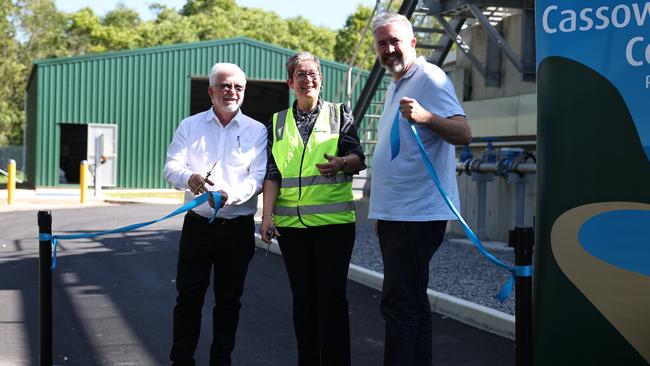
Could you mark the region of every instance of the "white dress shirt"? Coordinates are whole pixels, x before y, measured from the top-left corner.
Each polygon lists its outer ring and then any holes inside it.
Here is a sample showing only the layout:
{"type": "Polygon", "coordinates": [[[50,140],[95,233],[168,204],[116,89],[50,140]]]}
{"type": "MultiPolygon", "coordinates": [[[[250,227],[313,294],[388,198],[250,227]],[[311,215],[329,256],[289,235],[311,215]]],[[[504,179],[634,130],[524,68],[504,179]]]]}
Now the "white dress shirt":
{"type": "MultiPolygon", "coordinates": [[[[214,166],[209,179],[214,182],[213,186],[206,184],[209,190],[223,190],[229,195],[225,206],[219,210],[218,217],[227,218],[254,214],[257,209],[257,196],[261,191],[266,168],[267,156],[266,152],[267,138],[267,129],[263,124],[243,114],[240,110],[226,127],[220,123],[212,108],[208,110],[194,115],[181,121],[168,148],[164,172],[165,179],[178,190],[185,190],[185,203],[196,197],[189,189],[188,180],[192,174],[197,173],[203,176],[214,166]]],[[[205,217],[211,217],[213,210],[207,202],[193,209],[193,211],[205,217]]]]}

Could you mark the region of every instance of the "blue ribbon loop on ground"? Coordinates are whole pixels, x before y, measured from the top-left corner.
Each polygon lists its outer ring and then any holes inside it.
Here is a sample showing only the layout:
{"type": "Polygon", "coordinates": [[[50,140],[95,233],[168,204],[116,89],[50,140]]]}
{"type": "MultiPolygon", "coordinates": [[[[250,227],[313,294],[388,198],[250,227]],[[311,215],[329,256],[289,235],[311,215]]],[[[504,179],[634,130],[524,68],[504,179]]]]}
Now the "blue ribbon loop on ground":
{"type": "MultiPolygon", "coordinates": [[[[499,301],[503,302],[510,296],[514,284],[515,276],[522,277],[528,277],[532,276],[532,270],[531,266],[516,266],[510,267],[502,262],[486,250],[479,239],[470,228],[460,213],[454,206],[447,193],[442,186],[433,165],[427,155],[424,146],[416,128],[415,124],[409,122],[410,127],[415,137],[423,161],[433,181],[447,205],[458,219],[465,233],[479,251],[494,264],[502,268],[511,274],[496,296],[499,301]]],[[[391,161],[395,158],[399,152],[399,132],[395,133],[394,130],[399,130],[399,124],[400,116],[398,111],[395,116],[391,130],[391,161]]]]}
{"type": "Polygon", "coordinates": [[[172,217],[188,211],[208,201],[211,194],[213,196],[215,209],[209,222],[212,223],[221,205],[221,193],[212,191],[201,195],[160,219],[124,226],[116,229],[100,231],[96,232],[79,234],[55,235],[44,233],[39,233],[39,241],[51,241],[53,250],[51,270],[56,269],[56,253],[58,241],[65,239],[71,239],[92,238],[103,235],[117,233],[121,233],[131,231],[168,219],[172,217]]]}

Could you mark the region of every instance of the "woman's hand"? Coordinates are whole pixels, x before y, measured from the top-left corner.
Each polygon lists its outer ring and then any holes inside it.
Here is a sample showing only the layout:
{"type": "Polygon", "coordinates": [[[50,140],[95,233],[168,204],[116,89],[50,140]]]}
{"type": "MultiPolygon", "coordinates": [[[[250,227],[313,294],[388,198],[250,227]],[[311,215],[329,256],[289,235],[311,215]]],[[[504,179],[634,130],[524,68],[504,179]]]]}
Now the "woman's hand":
{"type": "Polygon", "coordinates": [[[265,243],[270,244],[273,237],[281,236],[276,227],[272,219],[271,215],[262,215],[262,221],[260,227],[260,234],[261,238],[265,243]]]}
{"type": "Polygon", "coordinates": [[[331,178],[335,176],[339,171],[343,170],[346,165],[345,157],[340,157],[328,155],[329,154],[324,154],[324,158],[329,162],[323,163],[315,164],[321,175],[325,177],[331,178]]]}

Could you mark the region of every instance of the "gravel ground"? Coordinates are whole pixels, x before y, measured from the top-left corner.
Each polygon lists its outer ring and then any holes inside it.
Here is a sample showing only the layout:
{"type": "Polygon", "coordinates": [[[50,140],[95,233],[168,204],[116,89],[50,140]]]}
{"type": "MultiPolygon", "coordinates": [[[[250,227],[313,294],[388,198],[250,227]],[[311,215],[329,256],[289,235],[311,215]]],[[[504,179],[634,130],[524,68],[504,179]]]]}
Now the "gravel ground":
{"type": "MultiPolygon", "coordinates": [[[[431,259],[429,286],[433,290],[492,308],[510,314],[514,314],[514,293],[502,304],[494,297],[508,277],[508,273],[485,258],[475,247],[464,244],[457,244],[446,239],[431,259]]],[[[383,266],[378,241],[374,231],[374,224],[365,224],[357,223],[356,241],[352,257],[352,263],[383,274],[383,266]]],[[[514,251],[492,252],[499,260],[511,266],[514,262],[514,251]]]]}
{"type": "MultiPolygon", "coordinates": [[[[502,312],[514,315],[514,289],[510,297],[502,304],[494,297],[508,277],[508,273],[488,260],[473,246],[451,242],[446,237],[444,242],[434,255],[430,264],[430,271],[429,288],[439,292],[492,308],[502,312]]],[[[375,234],[374,223],[356,223],[356,239],[351,263],[383,274],[383,265],[378,240],[375,234]]],[[[509,266],[514,263],[514,251],[491,252],[500,260],[509,266]]],[[[260,230],[258,225],[256,231],[260,230]]]]}

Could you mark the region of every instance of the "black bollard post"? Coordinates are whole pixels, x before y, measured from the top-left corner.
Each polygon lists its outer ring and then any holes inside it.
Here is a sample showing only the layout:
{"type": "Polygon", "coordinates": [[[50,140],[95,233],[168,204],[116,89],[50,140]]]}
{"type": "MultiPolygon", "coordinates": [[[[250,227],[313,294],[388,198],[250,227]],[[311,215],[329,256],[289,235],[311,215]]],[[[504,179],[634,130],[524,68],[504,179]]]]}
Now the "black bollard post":
{"type": "MultiPolygon", "coordinates": [[[[515,283],[515,324],[516,366],[532,366],[532,276],[517,276],[515,283]]],[[[519,228],[509,231],[509,245],[515,249],[515,265],[520,266],[531,266],[534,240],[534,233],[532,228],[527,227],[525,228],[519,228]]]]}
{"type": "MultiPolygon", "coordinates": [[[[39,292],[40,314],[40,366],[52,366],[52,289],[51,254],[52,252],[50,240],[40,240],[39,245],[39,292]]],[[[38,211],[38,219],[39,233],[51,234],[52,218],[50,211],[38,211]]]]}

